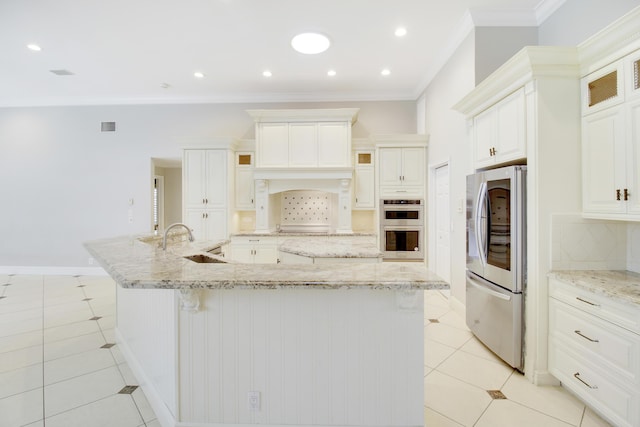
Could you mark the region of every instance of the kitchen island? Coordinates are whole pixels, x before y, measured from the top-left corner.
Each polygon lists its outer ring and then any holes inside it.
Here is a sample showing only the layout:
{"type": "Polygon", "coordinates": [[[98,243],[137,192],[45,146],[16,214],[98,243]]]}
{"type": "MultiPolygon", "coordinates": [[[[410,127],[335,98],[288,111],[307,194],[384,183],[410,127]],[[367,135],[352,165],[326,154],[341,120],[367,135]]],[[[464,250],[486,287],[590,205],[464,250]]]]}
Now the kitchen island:
{"type": "Polygon", "coordinates": [[[423,426],[424,339],[423,289],[448,289],[448,284],[428,271],[422,263],[363,263],[250,265],[225,261],[219,250],[222,242],[189,242],[176,237],[163,252],[158,237],[121,237],[90,242],[84,246],[118,283],[116,340],[163,426],[235,426],[257,424],[275,425],[354,426],[423,426]]]}

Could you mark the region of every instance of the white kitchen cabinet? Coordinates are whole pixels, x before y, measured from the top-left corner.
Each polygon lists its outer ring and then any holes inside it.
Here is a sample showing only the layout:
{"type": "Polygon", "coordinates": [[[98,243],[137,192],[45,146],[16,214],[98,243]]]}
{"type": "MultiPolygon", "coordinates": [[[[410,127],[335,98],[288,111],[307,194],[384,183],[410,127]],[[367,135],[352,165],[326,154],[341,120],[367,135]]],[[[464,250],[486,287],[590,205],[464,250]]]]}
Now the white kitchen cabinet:
{"type": "Polygon", "coordinates": [[[192,229],[195,239],[200,240],[224,240],[227,236],[227,216],[226,209],[217,208],[213,209],[187,209],[184,222],[192,229]]]}
{"type": "Polygon", "coordinates": [[[229,157],[229,151],[225,149],[185,149],[183,153],[183,222],[194,230],[194,237],[199,240],[212,240],[226,238],[228,231],[227,211],[229,207],[229,193],[228,188],[230,179],[228,175],[229,157]]]}
{"type": "Polygon", "coordinates": [[[426,163],[424,147],[380,147],[378,152],[379,166],[379,177],[380,197],[387,197],[410,196],[422,198],[424,193],[425,183],[425,165],[426,163]]]}
{"type": "Polygon", "coordinates": [[[291,123],[258,123],[256,143],[257,151],[257,167],[264,167],[302,168],[311,167],[346,167],[350,165],[350,154],[351,150],[350,137],[350,122],[295,122],[291,123]]]}
{"type": "Polygon", "coordinates": [[[629,306],[616,302],[605,296],[577,288],[571,284],[552,278],[549,282],[549,370],[563,385],[581,398],[616,426],[637,426],[640,422],[640,317],[637,311],[629,306]]]}
{"type": "Polygon", "coordinates": [[[354,198],[354,209],[374,209],[375,205],[375,183],[374,150],[369,150],[365,151],[355,151],[354,198]]]}
{"type": "Polygon", "coordinates": [[[230,256],[232,260],[243,263],[252,264],[274,264],[278,262],[277,237],[273,236],[235,236],[231,238],[230,251],[230,256]]]}
{"type": "Polygon", "coordinates": [[[589,218],[611,219],[640,221],[640,92],[638,78],[638,62],[640,54],[635,53],[587,76],[582,79],[583,112],[582,125],[583,179],[583,216],[589,218]]]}
{"type": "Polygon", "coordinates": [[[525,89],[522,87],[473,118],[474,165],[476,169],[491,167],[526,158],[526,122],[525,89]]]}
{"type": "Polygon", "coordinates": [[[255,207],[255,187],[253,175],[254,152],[237,152],[235,156],[235,205],[237,210],[253,210],[255,207]]]}

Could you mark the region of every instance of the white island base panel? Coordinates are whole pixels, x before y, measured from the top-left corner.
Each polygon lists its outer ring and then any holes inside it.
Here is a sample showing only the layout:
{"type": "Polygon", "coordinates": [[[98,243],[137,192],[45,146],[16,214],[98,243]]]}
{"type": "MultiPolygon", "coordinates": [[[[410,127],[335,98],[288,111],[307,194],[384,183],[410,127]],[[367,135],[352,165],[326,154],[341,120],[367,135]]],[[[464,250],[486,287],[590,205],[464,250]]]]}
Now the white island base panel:
{"type": "Polygon", "coordinates": [[[191,312],[179,309],[179,291],[171,289],[126,289],[118,286],[117,338],[125,357],[164,427],[246,426],[258,424],[281,426],[424,426],[423,404],[424,350],[423,290],[405,291],[363,289],[286,289],[264,290],[249,289],[199,290],[201,299],[200,310],[191,312]],[[257,409],[249,409],[249,392],[258,392],[257,409]]]}

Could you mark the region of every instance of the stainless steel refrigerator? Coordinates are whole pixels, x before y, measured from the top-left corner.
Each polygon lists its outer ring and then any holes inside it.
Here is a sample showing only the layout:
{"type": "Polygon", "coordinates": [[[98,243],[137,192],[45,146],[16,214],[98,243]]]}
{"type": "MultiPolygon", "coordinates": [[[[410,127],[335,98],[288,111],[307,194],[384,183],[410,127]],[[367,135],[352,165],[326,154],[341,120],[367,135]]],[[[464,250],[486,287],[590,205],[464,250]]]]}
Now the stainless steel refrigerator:
{"type": "Polygon", "coordinates": [[[477,338],[502,359],[514,368],[523,369],[524,300],[523,295],[526,288],[526,166],[511,166],[478,172],[467,177],[467,247],[466,270],[466,323],[477,338]]]}

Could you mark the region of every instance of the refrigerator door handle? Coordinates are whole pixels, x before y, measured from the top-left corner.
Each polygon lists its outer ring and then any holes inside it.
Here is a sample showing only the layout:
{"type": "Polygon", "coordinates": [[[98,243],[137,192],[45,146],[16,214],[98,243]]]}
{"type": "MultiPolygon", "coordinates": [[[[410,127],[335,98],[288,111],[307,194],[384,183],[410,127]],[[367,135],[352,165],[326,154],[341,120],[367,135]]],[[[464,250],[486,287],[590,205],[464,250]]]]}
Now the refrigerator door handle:
{"type": "Polygon", "coordinates": [[[477,197],[475,217],[476,235],[476,243],[481,262],[484,267],[487,263],[486,246],[486,224],[482,224],[482,214],[487,198],[486,192],[487,190],[487,186],[486,182],[482,182],[479,189],[477,197]]]}
{"type": "Polygon", "coordinates": [[[511,301],[511,296],[500,293],[488,288],[484,286],[479,282],[475,281],[472,277],[467,276],[468,283],[472,286],[476,288],[480,291],[497,298],[507,301],[511,301]]]}

